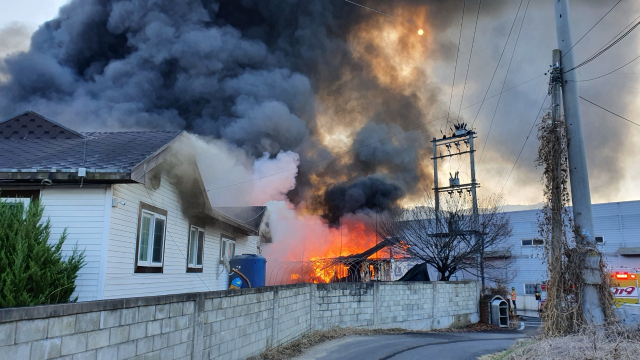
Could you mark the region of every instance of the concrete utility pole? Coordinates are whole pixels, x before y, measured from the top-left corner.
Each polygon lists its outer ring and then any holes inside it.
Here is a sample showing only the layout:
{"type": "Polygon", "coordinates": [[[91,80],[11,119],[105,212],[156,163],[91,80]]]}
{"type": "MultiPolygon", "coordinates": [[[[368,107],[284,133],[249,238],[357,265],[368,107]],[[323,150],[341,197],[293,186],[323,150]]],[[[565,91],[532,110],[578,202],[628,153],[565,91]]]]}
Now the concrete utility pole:
{"type": "MultiPolygon", "coordinates": [[[[563,75],[562,90],[565,119],[567,126],[567,134],[569,169],[574,220],[589,244],[594,245],[594,231],[589,184],[578,94],[575,71],[571,71],[563,75]]],[[[599,255],[593,250],[586,259],[584,272],[585,284],[583,296],[583,305],[585,316],[588,322],[599,325],[604,323],[604,317],[596,287],[601,281],[599,269],[599,255]]],[[[573,52],[570,51],[573,46],[570,27],[570,16],[568,0],[554,0],[557,32],[558,46],[562,55],[561,64],[564,69],[572,69],[574,65],[573,52]]]]}

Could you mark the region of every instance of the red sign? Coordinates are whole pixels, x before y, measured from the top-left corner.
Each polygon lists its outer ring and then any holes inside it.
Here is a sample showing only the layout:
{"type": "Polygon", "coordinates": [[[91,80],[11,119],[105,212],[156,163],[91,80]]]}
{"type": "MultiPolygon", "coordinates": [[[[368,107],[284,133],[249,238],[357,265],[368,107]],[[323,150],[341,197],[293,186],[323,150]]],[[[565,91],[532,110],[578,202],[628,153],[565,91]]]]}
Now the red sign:
{"type": "Polygon", "coordinates": [[[616,287],[612,288],[612,291],[614,295],[614,297],[621,298],[637,298],[638,296],[638,291],[637,287],[633,286],[630,286],[626,287],[616,287]]]}
{"type": "Polygon", "coordinates": [[[547,286],[546,284],[542,284],[541,287],[541,291],[547,291],[547,286]]]}

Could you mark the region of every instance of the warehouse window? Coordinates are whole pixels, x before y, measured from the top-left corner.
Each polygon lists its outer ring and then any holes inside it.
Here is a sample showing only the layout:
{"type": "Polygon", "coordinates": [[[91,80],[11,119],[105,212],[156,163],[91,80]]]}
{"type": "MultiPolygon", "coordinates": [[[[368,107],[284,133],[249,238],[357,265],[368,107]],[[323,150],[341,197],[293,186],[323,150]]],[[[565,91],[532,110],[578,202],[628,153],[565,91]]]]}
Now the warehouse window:
{"type": "Polygon", "coordinates": [[[136,253],[136,265],[135,272],[140,273],[163,273],[163,267],[164,249],[167,215],[167,211],[141,202],[140,204],[136,253]]]}
{"type": "Polygon", "coordinates": [[[525,295],[534,295],[536,291],[536,284],[534,283],[526,283],[524,284],[525,290],[525,295]]]}
{"type": "Polygon", "coordinates": [[[544,245],[544,240],[540,239],[522,239],[521,242],[522,246],[539,246],[544,245]]]}
{"type": "Polygon", "coordinates": [[[203,264],[204,236],[204,229],[196,226],[191,226],[190,230],[188,248],[187,272],[202,272],[203,264]]]}

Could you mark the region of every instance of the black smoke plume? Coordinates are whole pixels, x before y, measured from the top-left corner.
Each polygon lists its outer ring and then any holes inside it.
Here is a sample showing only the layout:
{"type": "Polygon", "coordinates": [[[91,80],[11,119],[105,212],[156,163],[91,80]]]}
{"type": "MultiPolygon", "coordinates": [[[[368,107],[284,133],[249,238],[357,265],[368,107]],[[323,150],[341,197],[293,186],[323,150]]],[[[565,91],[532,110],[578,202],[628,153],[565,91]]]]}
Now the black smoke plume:
{"type": "MultiPolygon", "coordinates": [[[[62,8],[57,18],[45,23],[34,33],[29,51],[7,57],[0,65],[0,74],[10,79],[0,85],[0,117],[7,118],[30,108],[78,130],[180,129],[224,139],[255,157],[291,150],[300,153],[302,165],[323,158],[336,151],[324,145],[321,135],[328,123],[352,135],[351,155],[301,171],[298,176],[298,187],[289,196],[294,203],[303,203],[335,224],[342,215],[368,209],[382,209],[413,191],[418,181],[427,177],[419,160],[428,150],[428,131],[413,131],[393,141],[367,144],[413,127],[440,108],[440,93],[421,69],[415,69],[411,87],[396,83],[393,66],[383,70],[374,69],[385,61],[368,61],[366,57],[384,56],[384,47],[373,46],[365,39],[353,45],[354,34],[367,33],[367,26],[392,21],[400,28],[408,25],[339,0],[183,0],[74,0],[62,8]],[[320,111],[331,115],[322,124],[318,120],[320,111]],[[356,119],[364,108],[366,119],[356,119]],[[354,52],[354,46],[362,46],[360,53],[354,52]],[[379,77],[388,72],[391,80],[379,77]]],[[[415,9],[424,9],[418,23],[428,24],[432,31],[445,31],[459,14],[460,7],[457,1],[430,1],[402,0],[393,2],[367,1],[363,3],[391,13],[397,10],[404,16],[412,16],[415,9]]],[[[455,47],[447,37],[436,36],[431,47],[434,59],[454,56],[455,47]]],[[[402,49],[412,50],[414,40],[401,38],[398,42],[402,49]]]]}

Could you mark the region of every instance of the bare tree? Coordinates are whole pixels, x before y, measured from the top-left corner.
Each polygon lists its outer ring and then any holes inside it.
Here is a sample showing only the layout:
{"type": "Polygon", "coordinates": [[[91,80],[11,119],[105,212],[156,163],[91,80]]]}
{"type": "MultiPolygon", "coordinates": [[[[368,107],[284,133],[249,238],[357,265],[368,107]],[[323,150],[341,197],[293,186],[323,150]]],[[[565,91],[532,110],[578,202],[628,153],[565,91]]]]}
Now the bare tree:
{"type": "Polygon", "coordinates": [[[440,199],[440,210],[436,211],[434,197],[429,187],[425,185],[421,200],[412,207],[403,207],[397,206],[390,209],[381,216],[377,227],[379,236],[385,239],[392,239],[395,247],[409,255],[420,259],[437,270],[440,281],[449,281],[454,274],[465,271],[482,278],[483,290],[486,286],[486,279],[503,284],[512,277],[515,269],[508,269],[514,264],[510,246],[505,242],[511,234],[512,228],[508,216],[501,211],[502,197],[497,195],[480,201],[478,224],[475,224],[471,203],[471,197],[464,192],[456,192],[451,196],[443,195],[440,199]],[[484,260],[486,254],[488,259],[484,260]]]}

